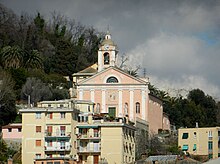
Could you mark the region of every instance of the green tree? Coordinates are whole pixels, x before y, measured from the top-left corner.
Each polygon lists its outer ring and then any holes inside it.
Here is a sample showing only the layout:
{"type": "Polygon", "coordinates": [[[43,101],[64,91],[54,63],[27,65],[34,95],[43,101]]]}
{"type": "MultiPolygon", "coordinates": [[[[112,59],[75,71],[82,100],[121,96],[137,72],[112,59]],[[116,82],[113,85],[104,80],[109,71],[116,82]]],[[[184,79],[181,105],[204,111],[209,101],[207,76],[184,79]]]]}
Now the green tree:
{"type": "Polygon", "coordinates": [[[7,47],[3,47],[1,51],[1,60],[3,64],[3,67],[6,68],[17,68],[21,67],[23,63],[23,59],[24,51],[18,46],[5,46],[7,47]]]}
{"type": "Polygon", "coordinates": [[[5,125],[11,122],[15,119],[17,113],[15,105],[15,95],[13,90],[14,84],[14,83],[10,75],[4,71],[2,70],[0,70],[0,126],[3,125],[5,125]]]}

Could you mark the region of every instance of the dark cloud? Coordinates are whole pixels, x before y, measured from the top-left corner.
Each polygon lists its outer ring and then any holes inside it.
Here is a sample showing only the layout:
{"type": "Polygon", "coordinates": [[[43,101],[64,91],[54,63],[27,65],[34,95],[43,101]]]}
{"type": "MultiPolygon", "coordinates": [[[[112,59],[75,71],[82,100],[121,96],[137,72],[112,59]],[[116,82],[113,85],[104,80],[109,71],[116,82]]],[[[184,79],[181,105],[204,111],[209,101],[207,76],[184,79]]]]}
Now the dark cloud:
{"type": "Polygon", "coordinates": [[[117,43],[121,54],[126,53],[131,59],[131,65],[140,65],[146,68],[150,78],[156,84],[158,88],[189,88],[202,88],[205,92],[216,95],[220,99],[220,79],[218,79],[220,66],[217,61],[220,61],[219,51],[220,25],[220,1],[216,0],[194,0],[192,1],[186,0],[119,0],[104,1],[102,0],[41,0],[33,1],[23,0],[3,0],[2,3],[19,14],[23,11],[34,14],[39,11],[47,17],[49,17],[51,12],[55,10],[86,25],[93,26],[104,33],[109,25],[113,40],[117,43]]]}

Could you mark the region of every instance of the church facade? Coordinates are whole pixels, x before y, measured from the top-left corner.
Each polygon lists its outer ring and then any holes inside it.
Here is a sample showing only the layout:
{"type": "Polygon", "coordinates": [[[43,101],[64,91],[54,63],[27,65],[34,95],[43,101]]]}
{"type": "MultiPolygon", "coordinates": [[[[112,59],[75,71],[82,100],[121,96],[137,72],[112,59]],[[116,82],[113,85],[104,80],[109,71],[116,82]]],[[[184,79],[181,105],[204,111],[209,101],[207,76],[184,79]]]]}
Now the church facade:
{"type": "Polygon", "coordinates": [[[89,100],[95,103],[94,109],[94,113],[108,114],[111,117],[124,118],[128,118],[132,123],[133,121],[136,125],[138,120],[142,125],[142,127],[150,133],[157,134],[159,129],[163,129],[163,110],[162,101],[155,96],[151,95],[148,87],[149,83],[149,78],[141,78],[135,77],[129,74],[123,70],[117,67],[118,51],[117,47],[113,41],[112,41],[110,33],[107,33],[99,48],[98,53],[98,64],[95,64],[77,73],[73,74],[73,81],[75,85],[76,90],[76,99],[81,100],[89,100]]]}

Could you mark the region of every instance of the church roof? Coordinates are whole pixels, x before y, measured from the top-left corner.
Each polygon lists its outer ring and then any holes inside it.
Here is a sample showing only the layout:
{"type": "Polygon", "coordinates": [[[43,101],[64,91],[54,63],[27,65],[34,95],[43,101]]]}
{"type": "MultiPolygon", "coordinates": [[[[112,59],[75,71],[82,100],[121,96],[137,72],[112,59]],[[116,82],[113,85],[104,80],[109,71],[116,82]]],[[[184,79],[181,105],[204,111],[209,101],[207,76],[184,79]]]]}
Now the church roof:
{"type": "Polygon", "coordinates": [[[91,74],[95,74],[99,71],[97,71],[98,66],[96,62],[95,64],[92,65],[72,75],[78,75],[91,74]]]}

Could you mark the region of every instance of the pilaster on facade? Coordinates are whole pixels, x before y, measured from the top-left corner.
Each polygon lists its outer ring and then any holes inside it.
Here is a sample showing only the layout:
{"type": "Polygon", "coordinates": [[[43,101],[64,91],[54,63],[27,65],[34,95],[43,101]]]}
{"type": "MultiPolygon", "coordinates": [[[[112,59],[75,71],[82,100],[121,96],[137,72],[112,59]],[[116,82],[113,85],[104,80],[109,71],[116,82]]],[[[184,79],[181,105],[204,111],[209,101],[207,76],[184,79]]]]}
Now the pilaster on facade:
{"type": "Polygon", "coordinates": [[[107,109],[106,108],[106,90],[104,89],[102,89],[102,104],[101,113],[108,113],[107,109]]]}
{"type": "Polygon", "coordinates": [[[120,88],[118,92],[119,97],[118,100],[119,107],[119,111],[118,114],[119,112],[118,116],[121,117],[124,115],[123,108],[123,106],[122,101],[123,103],[122,91],[120,88]]]}
{"type": "Polygon", "coordinates": [[[130,109],[129,112],[130,110],[129,116],[130,114],[130,118],[133,122],[134,120],[134,90],[130,89],[129,91],[130,99],[130,109]]]}

